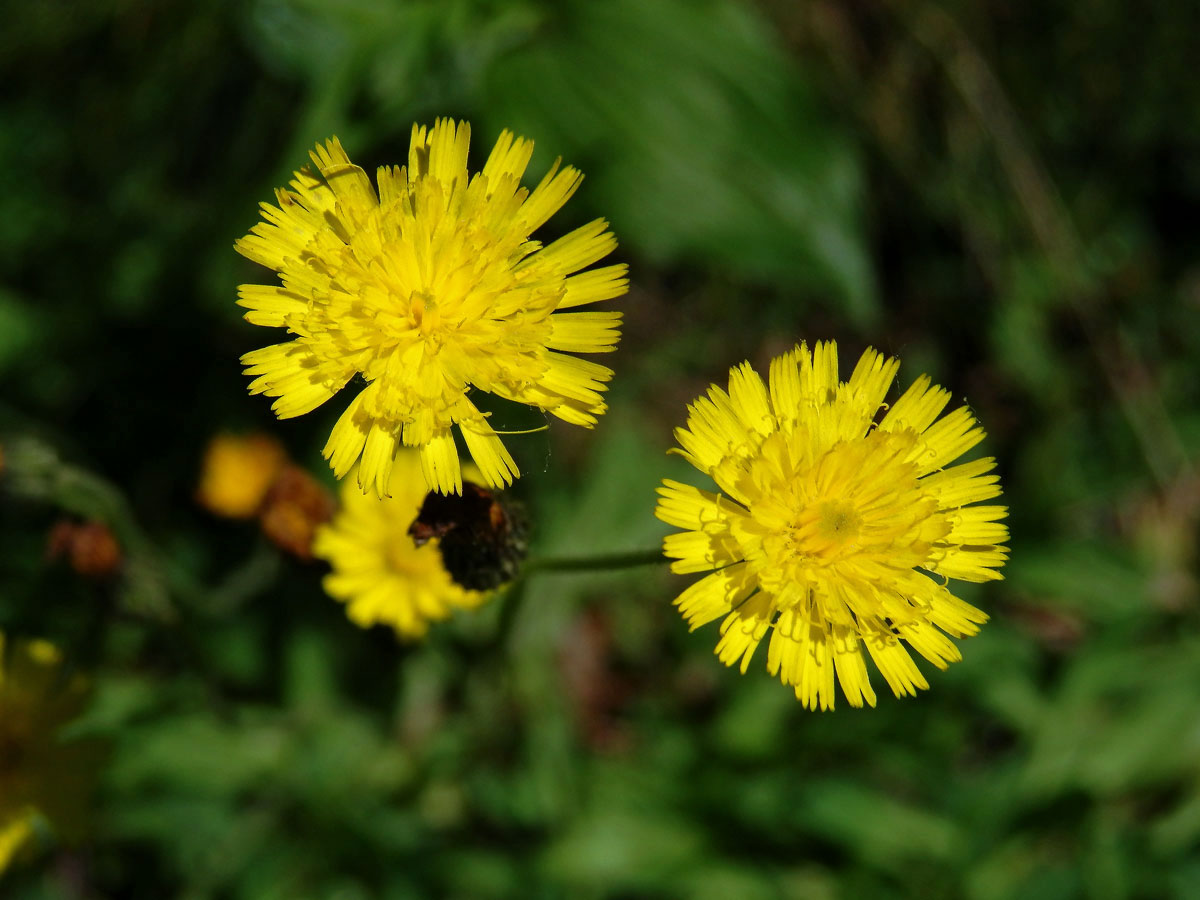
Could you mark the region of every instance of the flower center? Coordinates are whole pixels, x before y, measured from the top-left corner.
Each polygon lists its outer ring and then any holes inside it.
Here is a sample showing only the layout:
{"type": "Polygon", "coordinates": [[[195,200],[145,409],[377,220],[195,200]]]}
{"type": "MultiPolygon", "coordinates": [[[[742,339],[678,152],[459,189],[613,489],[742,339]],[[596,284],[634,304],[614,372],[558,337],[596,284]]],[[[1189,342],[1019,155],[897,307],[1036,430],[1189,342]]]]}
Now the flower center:
{"type": "Polygon", "coordinates": [[[405,442],[415,446],[431,440],[435,432],[480,415],[464,396],[470,384],[483,391],[517,390],[538,380],[547,368],[544,348],[554,329],[549,320],[563,294],[562,284],[532,277],[516,266],[527,253],[520,232],[498,229],[485,218],[453,231],[442,227],[440,204],[461,202],[441,199],[435,185],[416,185],[411,203],[383,205],[367,219],[330,271],[330,289],[319,293],[302,327],[312,352],[348,374],[351,367],[379,387],[364,400],[366,415],[391,427],[405,426],[405,442]]]}
{"type": "Polygon", "coordinates": [[[817,511],[816,534],[833,546],[839,547],[854,541],[859,536],[863,523],[862,516],[851,504],[843,501],[828,501],[818,505],[817,511]]]}
{"type": "Polygon", "coordinates": [[[418,551],[412,544],[411,538],[404,534],[399,534],[387,542],[384,549],[384,558],[388,569],[397,575],[410,577],[420,571],[423,567],[419,565],[419,559],[416,555],[418,551]]]}
{"type": "Polygon", "coordinates": [[[438,539],[433,539],[419,547],[415,545],[413,539],[408,533],[409,517],[405,517],[403,521],[392,519],[384,529],[387,536],[382,548],[383,564],[389,572],[406,581],[420,582],[428,582],[432,575],[441,565],[438,539]]]}
{"type": "Polygon", "coordinates": [[[414,292],[410,297],[409,317],[412,323],[424,336],[428,337],[441,324],[441,318],[436,298],[429,293],[421,292],[414,292]]]}
{"type": "Polygon", "coordinates": [[[817,454],[802,445],[803,435],[793,435],[789,464],[776,479],[760,469],[763,496],[754,506],[754,516],[758,520],[757,535],[750,543],[761,541],[759,550],[746,546],[746,558],[760,560],[764,579],[801,583],[823,578],[831,570],[845,571],[903,560],[905,569],[921,565],[942,525],[931,521],[937,506],[919,485],[915,468],[908,460],[915,439],[912,435],[875,432],[861,439],[840,442],[817,454]]]}
{"type": "Polygon", "coordinates": [[[846,497],[820,498],[801,505],[786,533],[786,555],[801,565],[823,566],[852,555],[860,549],[866,523],[852,496],[846,497]]]}

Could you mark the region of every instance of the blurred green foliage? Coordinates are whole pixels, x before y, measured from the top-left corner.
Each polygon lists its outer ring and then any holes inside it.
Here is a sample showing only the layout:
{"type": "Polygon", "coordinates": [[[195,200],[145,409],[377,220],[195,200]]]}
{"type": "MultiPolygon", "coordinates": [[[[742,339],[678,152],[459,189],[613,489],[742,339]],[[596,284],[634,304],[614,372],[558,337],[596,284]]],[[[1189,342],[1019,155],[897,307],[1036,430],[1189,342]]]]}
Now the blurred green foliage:
{"type": "Polygon", "coordinates": [[[97,679],[98,701],[81,727],[113,741],[89,845],[58,850],[4,876],[4,896],[246,898],[568,897],[827,898],[1189,898],[1200,896],[1200,597],[1197,586],[1200,305],[1200,83],[1192,77],[1200,15],[1180,3],[1144,11],[1112,0],[1024,5],[954,2],[943,5],[760,1],[270,0],[208,3],[90,0],[10,6],[0,36],[0,424],[7,469],[0,504],[0,628],[53,639],[97,679]],[[594,433],[557,427],[515,445],[540,555],[653,547],[653,485],[682,465],[663,454],[690,398],[744,357],[760,364],[798,339],[838,338],[851,358],[868,343],[903,357],[902,383],[924,370],[976,407],[1003,472],[1015,540],[1006,582],[970,594],[994,619],[923,696],[871,710],[808,714],[755,663],[743,678],[713,659],[714,628],[690,635],[669,603],[684,581],[662,572],[536,575],[487,608],[437,628],[420,647],[354,628],[320,589],[320,567],[282,560],[252,529],[206,517],[191,500],[203,443],[222,427],[270,429],[311,469],[337,409],[280,424],[246,391],[236,357],[266,340],[238,317],[233,286],[261,275],[229,248],[314,142],[336,133],[364,166],[402,160],[411,124],[442,114],[471,119],[477,160],[505,126],[538,140],[534,176],[558,154],[589,176],[550,232],[602,215],[610,218],[634,274],[609,414],[594,433]],[[116,582],[86,583],[44,557],[45,532],[64,513],[102,518],[120,535],[129,563],[116,582]]]}

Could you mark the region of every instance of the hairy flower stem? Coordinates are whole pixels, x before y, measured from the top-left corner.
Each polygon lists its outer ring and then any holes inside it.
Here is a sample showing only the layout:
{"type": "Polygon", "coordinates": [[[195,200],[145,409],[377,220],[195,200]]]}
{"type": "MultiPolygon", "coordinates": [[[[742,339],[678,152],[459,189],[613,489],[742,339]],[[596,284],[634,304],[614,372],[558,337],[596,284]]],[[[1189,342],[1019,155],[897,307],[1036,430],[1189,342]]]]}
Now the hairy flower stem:
{"type": "Polygon", "coordinates": [[[578,572],[611,571],[670,562],[663,555],[661,549],[597,555],[533,559],[525,565],[523,574],[528,575],[538,572],[554,571],[559,572],[578,572]]]}

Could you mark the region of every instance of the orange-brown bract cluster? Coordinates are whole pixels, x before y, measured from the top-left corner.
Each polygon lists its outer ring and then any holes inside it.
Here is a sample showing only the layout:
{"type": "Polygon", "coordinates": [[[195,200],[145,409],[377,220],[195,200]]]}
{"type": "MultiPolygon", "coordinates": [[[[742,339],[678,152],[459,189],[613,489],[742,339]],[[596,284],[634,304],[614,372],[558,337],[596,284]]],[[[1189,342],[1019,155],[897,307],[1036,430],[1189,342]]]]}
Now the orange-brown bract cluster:
{"type": "Polygon", "coordinates": [[[304,469],[290,462],[282,446],[272,438],[259,434],[240,436],[224,434],[213,438],[205,452],[196,500],[208,510],[223,517],[241,519],[256,518],[264,535],[283,550],[304,561],[312,559],[311,545],[317,528],[332,517],[335,507],[331,494],[304,469]]]}
{"type": "Polygon", "coordinates": [[[312,558],[312,543],[317,528],[331,518],[336,508],[332,495],[305,470],[297,466],[288,465],[283,468],[268,493],[258,520],[263,533],[278,546],[301,560],[307,561],[312,558]]]}
{"type": "Polygon", "coordinates": [[[107,525],[95,520],[80,522],[63,518],[54,525],[48,535],[46,549],[47,559],[65,558],[74,572],[83,577],[93,579],[103,579],[115,575],[120,569],[124,560],[124,555],[115,535],[107,525]]]}

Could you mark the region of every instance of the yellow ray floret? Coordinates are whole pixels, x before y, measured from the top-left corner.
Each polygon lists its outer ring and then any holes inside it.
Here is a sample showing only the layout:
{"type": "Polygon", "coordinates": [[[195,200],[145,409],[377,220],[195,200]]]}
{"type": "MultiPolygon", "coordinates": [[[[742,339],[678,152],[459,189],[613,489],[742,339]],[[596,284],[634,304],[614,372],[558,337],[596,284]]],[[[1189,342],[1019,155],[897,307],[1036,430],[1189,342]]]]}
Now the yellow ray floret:
{"type": "MultiPolygon", "coordinates": [[[[396,454],[392,467],[392,495],[385,499],[361,492],[349,479],[341,489],[341,508],[330,523],[317,530],[313,545],[313,555],[327,561],[333,569],[322,584],[329,595],[345,604],[347,617],[363,629],[378,624],[390,626],[402,640],[416,640],[425,635],[431,622],[445,619],[458,610],[473,609],[488,599],[491,594],[465,590],[454,582],[444,568],[436,538],[417,548],[407,531],[418,514],[427,492],[422,470],[426,463],[422,453],[402,447],[396,454]]],[[[468,464],[461,475],[477,483],[482,480],[480,471],[468,464]]]]}
{"type": "Polygon", "coordinates": [[[492,425],[468,397],[475,390],[542,409],[570,423],[591,427],[606,408],[601,395],[613,371],[569,354],[612,352],[618,342],[621,313],[605,311],[560,312],[620,297],[629,287],[624,264],[586,269],[613,251],[617,243],[604,220],[593,221],[544,246],[530,236],[567,202],[582,180],[580,171],[556,162],[533,190],[520,186],[534,144],[504,131],[480,172],[468,172],[469,125],[442,119],[429,128],[414,126],[406,166],[379,168],[374,186],[334,137],[311,152],[314,168],[297,172],[289,187],[276,190],[276,204],[262,204],[262,220],[234,245],[241,254],[279,273],[280,285],[242,284],[237,301],[253,324],[287,329],[292,339],[244,355],[251,392],[275,398],[272,408],[281,419],[309,413],[354,381],[365,384],[336,423],[323,452],[339,479],[357,465],[359,486],[386,497],[391,489],[392,459],[401,447],[417,447],[429,487],[447,493],[462,491],[456,436],[460,435],[489,486],[509,485],[520,471],[492,425]]]}
{"type": "Polygon", "coordinates": [[[755,651],[770,631],[766,663],[808,708],[832,709],[837,685],[852,706],[876,703],[865,660],[869,656],[892,692],[901,697],[928,687],[909,650],[941,669],[961,657],[951,638],[974,635],[987,616],[951,593],[947,580],[984,581],[998,579],[1008,553],[1007,507],[975,504],[1001,494],[991,457],[946,467],[984,438],[984,432],[965,406],[939,418],[951,395],[922,375],[889,409],[883,404],[900,364],[869,348],[845,382],[840,381],[835,344],[801,345],[772,361],[767,384],[747,363],[731,368],[727,390],[714,385],[690,406],[686,427],[675,429],[680,453],[715,481],[719,494],[668,479],[660,489],[656,516],[681,531],[664,539],[664,550],[677,573],[708,573],[681,593],[675,602],[692,629],[723,618],[716,651],[722,662],[746,670],[755,651]]]}

